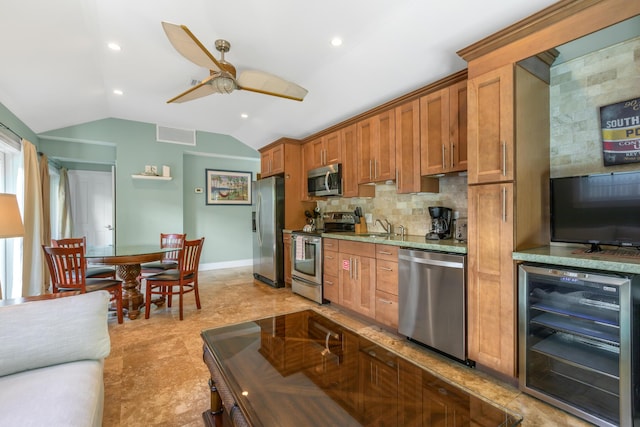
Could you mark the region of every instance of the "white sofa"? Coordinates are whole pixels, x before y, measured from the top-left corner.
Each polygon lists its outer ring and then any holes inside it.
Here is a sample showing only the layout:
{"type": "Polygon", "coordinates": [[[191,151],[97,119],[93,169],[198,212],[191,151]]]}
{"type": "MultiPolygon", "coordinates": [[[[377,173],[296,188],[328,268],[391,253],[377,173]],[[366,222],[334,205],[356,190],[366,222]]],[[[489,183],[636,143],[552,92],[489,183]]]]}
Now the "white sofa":
{"type": "Polygon", "coordinates": [[[102,425],[104,397],[103,360],[110,354],[110,341],[107,324],[109,292],[100,291],[86,294],[0,307],[0,426],[44,426],[85,427],[102,425]]]}

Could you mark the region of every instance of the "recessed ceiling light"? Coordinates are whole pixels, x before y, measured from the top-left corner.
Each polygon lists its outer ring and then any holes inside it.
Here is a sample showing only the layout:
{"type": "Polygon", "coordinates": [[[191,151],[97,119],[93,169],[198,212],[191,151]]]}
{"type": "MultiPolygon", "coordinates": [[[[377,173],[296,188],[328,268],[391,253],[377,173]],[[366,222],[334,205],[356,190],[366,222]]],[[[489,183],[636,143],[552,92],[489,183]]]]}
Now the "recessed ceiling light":
{"type": "Polygon", "coordinates": [[[249,117],[250,116],[246,113],[242,113],[241,116],[241,118],[245,119],[249,117]]]}
{"type": "Polygon", "coordinates": [[[113,92],[116,95],[123,95],[123,91],[119,89],[114,89],[113,92]]]}
{"type": "Polygon", "coordinates": [[[108,43],[108,47],[113,50],[116,51],[120,51],[121,49],[120,45],[116,44],[118,43],[110,42],[112,43],[108,43]]]}
{"type": "Polygon", "coordinates": [[[331,45],[335,47],[341,46],[342,44],[342,39],[338,37],[334,37],[331,41],[331,45]]]}

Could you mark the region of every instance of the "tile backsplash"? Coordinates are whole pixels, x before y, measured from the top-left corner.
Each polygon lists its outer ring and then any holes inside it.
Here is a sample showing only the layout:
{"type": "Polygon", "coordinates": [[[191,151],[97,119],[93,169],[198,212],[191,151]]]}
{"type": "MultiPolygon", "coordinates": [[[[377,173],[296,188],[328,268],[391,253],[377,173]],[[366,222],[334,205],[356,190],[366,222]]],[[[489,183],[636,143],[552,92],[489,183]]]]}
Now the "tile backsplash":
{"type": "Polygon", "coordinates": [[[396,226],[401,225],[405,226],[408,234],[413,235],[425,235],[429,230],[430,225],[429,206],[442,206],[451,208],[454,212],[458,212],[461,218],[467,218],[467,176],[446,176],[440,178],[440,193],[397,194],[394,184],[376,184],[375,198],[329,198],[325,201],[318,201],[317,204],[322,212],[345,211],[353,211],[357,206],[361,207],[364,213],[373,215],[371,221],[367,223],[369,232],[384,232],[380,224],[374,224],[376,219],[387,220],[396,226]]]}

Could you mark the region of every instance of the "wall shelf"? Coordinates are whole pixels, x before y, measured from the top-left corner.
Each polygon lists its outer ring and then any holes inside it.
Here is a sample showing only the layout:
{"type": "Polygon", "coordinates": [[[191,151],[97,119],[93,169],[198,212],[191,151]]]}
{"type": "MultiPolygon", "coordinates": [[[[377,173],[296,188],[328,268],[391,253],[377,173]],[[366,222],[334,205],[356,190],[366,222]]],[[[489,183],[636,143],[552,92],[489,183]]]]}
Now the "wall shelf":
{"type": "Polygon", "coordinates": [[[172,180],[172,177],[147,175],[137,174],[132,174],[131,177],[135,179],[157,180],[163,180],[165,181],[172,180]]]}

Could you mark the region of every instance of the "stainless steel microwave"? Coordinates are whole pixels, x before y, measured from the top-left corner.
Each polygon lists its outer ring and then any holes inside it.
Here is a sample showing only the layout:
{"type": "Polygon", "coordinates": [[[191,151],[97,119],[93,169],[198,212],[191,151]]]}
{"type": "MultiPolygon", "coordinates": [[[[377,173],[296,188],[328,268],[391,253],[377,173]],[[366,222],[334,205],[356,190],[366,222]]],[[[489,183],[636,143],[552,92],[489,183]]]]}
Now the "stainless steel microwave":
{"type": "Polygon", "coordinates": [[[307,183],[308,193],[311,196],[342,196],[342,169],[341,164],[337,163],[310,170],[308,173],[307,183]]]}

